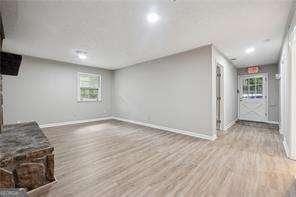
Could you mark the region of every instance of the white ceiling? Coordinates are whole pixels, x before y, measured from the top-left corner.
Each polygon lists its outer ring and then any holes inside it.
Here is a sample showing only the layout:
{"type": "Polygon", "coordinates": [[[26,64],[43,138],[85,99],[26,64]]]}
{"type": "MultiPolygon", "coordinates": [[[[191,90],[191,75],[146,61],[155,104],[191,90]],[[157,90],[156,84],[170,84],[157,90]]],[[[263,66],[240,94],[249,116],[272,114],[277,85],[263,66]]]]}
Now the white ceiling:
{"type": "Polygon", "coordinates": [[[6,36],[3,46],[5,51],[79,64],[111,69],[121,68],[126,66],[195,48],[213,42],[226,56],[238,58],[234,63],[239,67],[251,65],[260,65],[277,62],[281,44],[284,34],[289,12],[291,5],[291,1],[209,1],[198,2],[177,0],[157,1],[124,1],[105,1],[105,2],[92,1],[60,2],[54,1],[32,2],[26,1],[18,2],[14,1],[6,2],[1,1],[1,5],[6,36]],[[149,24],[146,19],[146,15],[151,12],[155,12],[160,15],[160,20],[154,24],[149,24]],[[88,54],[88,58],[84,60],[78,59],[75,53],[76,49],[85,50],[88,54]],[[251,54],[246,54],[245,49],[251,46],[255,47],[255,52],[251,54]],[[263,41],[270,38],[270,42],[263,41]]]}

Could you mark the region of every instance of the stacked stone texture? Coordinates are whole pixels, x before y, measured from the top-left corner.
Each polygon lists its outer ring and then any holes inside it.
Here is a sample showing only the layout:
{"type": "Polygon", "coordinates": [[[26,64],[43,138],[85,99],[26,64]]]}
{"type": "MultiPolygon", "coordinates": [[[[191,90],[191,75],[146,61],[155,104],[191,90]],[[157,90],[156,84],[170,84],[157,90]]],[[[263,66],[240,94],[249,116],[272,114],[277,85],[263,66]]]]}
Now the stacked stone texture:
{"type": "Polygon", "coordinates": [[[0,134],[0,188],[24,188],[28,191],[39,187],[55,180],[54,175],[54,153],[53,155],[54,148],[52,147],[40,128],[36,122],[30,122],[32,123],[27,123],[12,125],[8,125],[4,127],[3,133],[0,134]]]}

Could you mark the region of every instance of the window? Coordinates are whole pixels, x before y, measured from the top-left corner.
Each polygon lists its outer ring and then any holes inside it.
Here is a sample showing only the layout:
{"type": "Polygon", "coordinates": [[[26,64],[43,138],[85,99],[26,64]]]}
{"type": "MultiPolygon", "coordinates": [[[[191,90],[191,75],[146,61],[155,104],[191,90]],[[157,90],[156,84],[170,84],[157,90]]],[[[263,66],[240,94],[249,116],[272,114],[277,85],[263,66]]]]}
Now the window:
{"type": "Polygon", "coordinates": [[[244,79],[243,84],[243,98],[263,98],[263,77],[252,77],[254,78],[250,78],[244,79]]]}
{"type": "Polygon", "coordinates": [[[101,77],[100,75],[84,73],[78,73],[78,101],[80,102],[97,101],[101,101],[101,77]]]}

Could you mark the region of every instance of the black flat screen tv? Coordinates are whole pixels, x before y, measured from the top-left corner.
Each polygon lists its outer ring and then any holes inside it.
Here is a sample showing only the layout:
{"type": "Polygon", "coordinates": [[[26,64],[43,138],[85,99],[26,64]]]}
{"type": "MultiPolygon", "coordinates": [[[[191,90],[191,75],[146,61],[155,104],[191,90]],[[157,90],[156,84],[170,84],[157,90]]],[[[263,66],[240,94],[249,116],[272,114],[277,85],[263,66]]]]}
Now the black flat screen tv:
{"type": "Polygon", "coordinates": [[[18,74],[20,65],[22,60],[22,56],[20,55],[5,52],[1,52],[1,62],[0,60],[1,66],[1,74],[6,75],[10,75],[17,76],[18,74]]]}

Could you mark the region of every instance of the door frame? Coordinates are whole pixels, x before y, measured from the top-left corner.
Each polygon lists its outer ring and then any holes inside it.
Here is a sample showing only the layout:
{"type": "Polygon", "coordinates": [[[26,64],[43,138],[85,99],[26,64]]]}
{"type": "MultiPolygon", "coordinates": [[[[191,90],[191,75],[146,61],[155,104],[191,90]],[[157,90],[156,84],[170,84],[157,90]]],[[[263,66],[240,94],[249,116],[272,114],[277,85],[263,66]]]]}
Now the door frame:
{"type": "MultiPolygon", "coordinates": [[[[221,96],[220,105],[220,130],[224,130],[224,100],[224,69],[223,65],[222,65],[218,63],[216,65],[216,75],[217,75],[217,67],[221,68],[220,69],[220,75],[221,73],[220,80],[220,98],[221,96]]],[[[217,126],[217,111],[216,112],[215,116],[216,124],[217,126]]],[[[217,94],[216,96],[216,106],[217,104],[217,94]]],[[[216,89],[217,87],[217,81],[216,82],[216,89]]],[[[216,76],[216,80],[217,80],[217,76],[216,76]]],[[[216,125],[216,129],[217,131],[217,127],[216,125]]],[[[215,109],[217,110],[218,110],[219,109],[215,109]]]]}
{"type": "MultiPolygon", "coordinates": [[[[251,76],[249,77],[256,76],[263,76],[265,79],[265,90],[266,94],[265,92],[266,106],[266,114],[267,120],[265,121],[257,121],[259,122],[263,122],[267,123],[270,121],[268,120],[269,118],[268,104],[269,102],[268,89],[268,73],[258,73],[254,74],[244,74],[238,75],[238,99],[237,97],[238,101],[237,103],[238,105],[238,119],[240,120],[244,120],[246,119],[241,119],[240,116],[240,97],[241,91],[240,93],[241,89],[241,77],[246,77],[251,76]]],[[[252,121],[250,120],[245,120],[248,121],[252,121]]]]}

